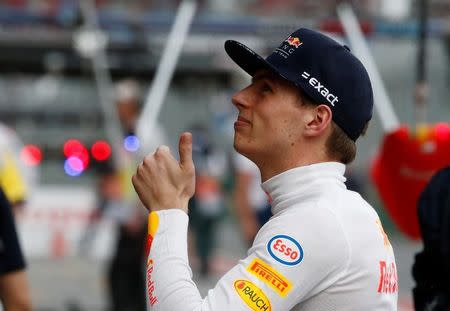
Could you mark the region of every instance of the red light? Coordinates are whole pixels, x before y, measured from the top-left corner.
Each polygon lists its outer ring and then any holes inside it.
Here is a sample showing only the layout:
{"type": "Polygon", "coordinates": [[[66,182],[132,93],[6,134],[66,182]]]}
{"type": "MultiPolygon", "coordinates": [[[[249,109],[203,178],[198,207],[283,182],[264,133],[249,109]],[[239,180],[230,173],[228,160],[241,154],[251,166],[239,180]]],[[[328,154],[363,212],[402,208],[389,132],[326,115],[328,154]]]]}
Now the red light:
{"type": "Polygon", "coordinates": [[[437,123],[434,128],[436,140],[441,141],[447,141],[449,138],[450,140],[450,127],[448,124],[444,123],[437,123]]]}
{"type": "Polygon", "coordinates": [[[75,157],[79,159],[83,164],[83,168],[86,169],[89,163],[89,153],[87,149],[83,145],[81,142],[75,139],[70,139],[65,142],[63,149],[63,152],[66,157],[66,158],[75,157]]]}
{"type": "Polygon", "coordinates": [[[83,149],[85,149],[81,142],[75,139],[70,139],[66,141],[63,147],[63,152],[66,158],[68,158],[76,153],[82,152],[83,149]]]}
{"type": "Polygon", "coordinates": [[[92,145],[91,149],[92,157],[98,161],[104,161],[108,159],[110,157],[111,153],[111,148],[109,144],[107,142],[103,141],[97,141],[92,145]]]}
{"type": "Polygon", "coordinates": [[[23,162],[24,163],[29,166],[35,166],[39,165],[42,160],[42,153],[39,147],[29,144],[31,145],[25,145],[22,149],[20,155],[20,157],[23,162]]]}

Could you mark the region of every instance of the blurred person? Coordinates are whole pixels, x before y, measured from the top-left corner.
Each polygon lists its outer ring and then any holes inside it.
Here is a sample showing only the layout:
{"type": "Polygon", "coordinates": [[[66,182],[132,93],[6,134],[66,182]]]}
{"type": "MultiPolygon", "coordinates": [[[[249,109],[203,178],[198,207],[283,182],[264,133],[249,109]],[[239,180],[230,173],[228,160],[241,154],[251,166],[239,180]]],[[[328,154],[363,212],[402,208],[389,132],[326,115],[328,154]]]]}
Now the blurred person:
{"type": "Polygon", "coordinates": [[[31,300],[26,273],[26,266],[24,257],[21,249],[13,215],[19,213],[23,207],[29,195],[30,188],[35,180],[36,174],[35,170],[31,168],[27,168],[19,161],[21,151],[23,144],[17,135],[15,131],[8,127],[0,124],[0,300],[6,310],[31,310],[31,300]]]}
{"type": "Polygon", "coordinates": [[[31,305],[31,299],[29,291],[29,286],[26,274],[26,267],[24,257],[21,249],[12,211],[12,207],[2,189],[0,187],[0,304],[8,311],[19,311],[32,310],[31,305]]]}
{"type": "MultiPolygon", "coordinates": [[[[131,179],[135,166],[135,154],[131,151],[123,150],[123,158],[128,162],[117,169],[111,162],[98,163],[97,168],[98,181],[97,186],[97,195],[98,209],[94,218],[98,218],[102,215],[115,219],[118,224],[117,240],[108,271],[109,291],[111,296],[112,310],[122,311],[129,310],[146,310],[144,266],[145,258],[145,243],[147,228],[147,224],[142,207],[132,187],[131,179]]],[[[115,96],[117,111],[125,139],[123,145],[127,145],[127,137],[132,144],[124,147],[134,149],[138,147],[134,138],[136,122],[140,112],[141,98],[139,83],[132,79],[125,79],[117,83],[115,87],[115,96]]],[[[157,128],[153,131],[150,144],[158,145],[165,141],[163,129],[157,125],[157,128]]],[[[140,145],[139,149],[151,150],[155,145],[145,146],[140,145]]]]}
{"type": "Polygon", "coordinates": [[[251,245],[258,231],[270,218],[272,216],[270,203],[267,195],[261,187],[261,178],[258,167],[249,159],[238,153],[233,153],[233,160],[235,172],[235,181],[233,199],[236,214],[240,227],[242,233],[247,244],[251,245]]]}
{"type": "Polygon", "coordinates": [[[30,156],[23,150],[24,144],[13,129],[0,123],[0,187],[2,187],[7,198],[13,207],[13,211],[16,212],[23,207],[37,181],[38,175],[37,168],[25,165],[21,159],[30,156]]]}
{"type": "Polygon", "coordinates": [[[217,224],[224,215],[225,207],[223,187],[223,181],[226,174],[227,164],[226,155],[213,142],[213,138],[211,132],[204,126],[200,124],[196,124],[190,127],[191,132],[195,135],[193,141],[193,160],[196,164],[196,190],[194,195],[189,202],[189,208],[191,212],[191,227],[195,237],[196,254],[198,256],[200,268],[200,275],[205,276],[211,272],[211,256],[215,245],[217,224]]]}
{"type": "Polygon", "coordinates": [[[422,251],[416,254],[412,272],[416,285],[413,289],[414,304],[416,311],[439,311],[450,310],[450,166],[449,166],[438,171],[431,179],[421,194],[418,201],[418,215],[422,238],[424,247],[422,251]]]}
{"type": "Polygon", "coordinates": [[[145,207],[149,210],[149,238],[152,242],[147,262],[147,292],[152,310],[397,310],[398,285],[394,253],[376,212],[359,194],[345,189],[345,166],[356,157],[356,139],[365,132],[373,111],[373,95],[369,77],[364,67],[347,47],[318,32],[302,28],[291,34],[265,59],[242,44],[232,40],[225,41],[225,49],[229,56],[253,78],[251,84],[233,96],[232,102],[240,112],[235,125],[234,147],[237,151],[252,160],[259,168],[264,189],[271,196],[273,217],[260,229],[247,256],[221,278],[204,300],[193,282],[187,256],[188,201],[195,191],[195,170],[192,158],[192,136],[188,133],[181,134],[179,144],[179,161],[173,158],[168,147],[161,146],[152,154],[146,156],[133,177],[133,185],[145,207]]]}

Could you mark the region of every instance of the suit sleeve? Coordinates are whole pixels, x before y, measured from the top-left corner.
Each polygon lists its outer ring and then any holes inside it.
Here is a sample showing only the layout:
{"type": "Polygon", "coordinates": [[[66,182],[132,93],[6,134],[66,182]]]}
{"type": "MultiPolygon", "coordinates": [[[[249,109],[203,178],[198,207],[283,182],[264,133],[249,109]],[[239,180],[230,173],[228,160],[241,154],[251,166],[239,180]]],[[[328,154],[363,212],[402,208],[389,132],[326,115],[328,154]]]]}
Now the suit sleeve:
{"type": "Polygon", "coordinates": [[[325,288],[338,279],[346,265],[348,259],[345,240],[333,239],[333,244],[329,245],[324,235],[315,238],[313,233],[298,228],[306,225],[308,220],[292,222],[292,216],[288,215],[273,218],[261,229],[247,257],[242,260],[220,279],[215,288],[210,290],[205,298],[202,298],[192,278],[192,272],[188,263],[187,244],[188,217],[182,210],[165,210],[167,211],[152,212],[149,216],[148,254],[146,278],[146,288],[150,310],[200,310],[204,311],[239,310],[290,310],[297,304],[325,288]]]}

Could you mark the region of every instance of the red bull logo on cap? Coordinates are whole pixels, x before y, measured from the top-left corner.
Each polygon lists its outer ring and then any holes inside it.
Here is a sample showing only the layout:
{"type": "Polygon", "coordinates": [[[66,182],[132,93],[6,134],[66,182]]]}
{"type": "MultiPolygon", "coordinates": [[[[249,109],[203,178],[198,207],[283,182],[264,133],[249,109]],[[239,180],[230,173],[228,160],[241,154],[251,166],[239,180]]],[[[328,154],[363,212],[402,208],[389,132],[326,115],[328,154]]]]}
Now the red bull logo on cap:
{"type": "Polygon", "coordinates": [[[303,44],[298,37],[294,37],[290,36],[285,40],[289,45],[296,47],[294,48],[298,48],[299,46],[303,44]]]}

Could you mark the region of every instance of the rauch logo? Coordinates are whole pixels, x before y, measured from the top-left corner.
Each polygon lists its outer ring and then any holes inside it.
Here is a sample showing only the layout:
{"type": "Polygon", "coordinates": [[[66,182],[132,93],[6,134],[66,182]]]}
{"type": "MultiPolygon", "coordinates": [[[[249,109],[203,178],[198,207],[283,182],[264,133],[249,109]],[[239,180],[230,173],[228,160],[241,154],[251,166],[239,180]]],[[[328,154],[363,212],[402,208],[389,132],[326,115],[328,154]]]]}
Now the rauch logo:
{"type": "Polygon", "coordinates": [[[240,297],[252,310],[257,311],[272,311],[271,307],[270,302],[264,293],[254,284],[247,280],[235,280],[234,285],[236,291],[240,297]]]}

